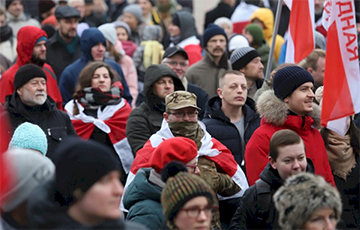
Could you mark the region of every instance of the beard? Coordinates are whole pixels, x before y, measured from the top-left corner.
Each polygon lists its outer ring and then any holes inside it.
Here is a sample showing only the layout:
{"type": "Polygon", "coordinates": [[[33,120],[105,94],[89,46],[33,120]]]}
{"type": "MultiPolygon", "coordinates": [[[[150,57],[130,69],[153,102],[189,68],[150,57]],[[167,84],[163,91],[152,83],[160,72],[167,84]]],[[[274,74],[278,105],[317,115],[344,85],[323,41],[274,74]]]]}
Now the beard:
{"type": "Polygon", "coordinates": [[[32,63],[41,67],[43,66],[46,60],[41,58],[41,57],[33,55],[32,54],[30,61],[32,63]]]}

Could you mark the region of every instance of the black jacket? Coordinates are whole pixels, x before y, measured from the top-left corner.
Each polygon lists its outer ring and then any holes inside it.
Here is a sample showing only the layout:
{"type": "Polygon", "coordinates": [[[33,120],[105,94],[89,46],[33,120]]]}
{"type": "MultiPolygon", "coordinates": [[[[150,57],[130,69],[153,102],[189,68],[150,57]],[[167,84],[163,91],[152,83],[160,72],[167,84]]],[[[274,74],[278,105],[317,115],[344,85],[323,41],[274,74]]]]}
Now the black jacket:
{"type": "Polygon", "coordinates": [[[13,94],[6,97],[5,108],[9,117],[13,130],[12,132],[20,125],[25,122],[29,122],[37,125],[43,130],[47,137],[48,143],[48,150],[46,156],[51,159],[53,153],[57,147],[60,142],[68,135],[76,135],[75,131],[68,115],[62,111],[58,110],[54,101],[48,95],[48,98],[43,105],[35,107],[29,107],[23,104],[20,99],[17,93],[15,91],[13,94]]]}
{"type": "Polygon", "coordinates": [[[232,14],[234,10],[234,8],[227,4],[222,2],[220,2],[217,6],[217,7],[210,11],[206,13],[205,17],[205,21],[204,28],[205,30],[209,24],[214,22],[217,18],[224,17],[225,17],[230,19],[232,14]]]}
{"type": "MultiPolygon", "coordinates": [[[[256,184],[247,189],[244,194],[242,198],[238,208],[235,213],[231,222],[229,229],[281,229],[278,223],[278,213],[275,208],[272,198],[275,192],[283,185],[283,181],[280,177],[277,171],[271,167],[269,162],[260,175],[260,179],[264,182],[265,186],[270,186],[266,189],[268,189],[270,194],[260,195],[264,197],[259,199],[260,194],[257,190],[256,184]],[[264,203],[268,203],[268,205],[264,205],[264,203]]],[[[307,163],[308,162],[306,171],[309,172],[314,173],[314,167],[312,161],[309,159],[307,159],[307,163]]]]}
{"type": "MultiPolygon", "coordinates": [[[[240,135],[237,128],[223,112],[221,108],[222,103],[220,97],[216,96],[209,100],[205,113],[204,117],[203,122],[206,126],[207,131],[211,134],[211,136],[218,140],[223,144],[231,151],[239,165],[242,166],[243,170],[245,169],[243,163],[245,150],[245,146],[242,146],[241,141],[240,135]]],[[[255,111],[255,102],[251,98],[247,98],[245,105],[243,106],[244,122],[245,128],[244,135],[244,139],[246,145],[253,133],[260,125],[260,119],[259,115],[255,111]]]]}

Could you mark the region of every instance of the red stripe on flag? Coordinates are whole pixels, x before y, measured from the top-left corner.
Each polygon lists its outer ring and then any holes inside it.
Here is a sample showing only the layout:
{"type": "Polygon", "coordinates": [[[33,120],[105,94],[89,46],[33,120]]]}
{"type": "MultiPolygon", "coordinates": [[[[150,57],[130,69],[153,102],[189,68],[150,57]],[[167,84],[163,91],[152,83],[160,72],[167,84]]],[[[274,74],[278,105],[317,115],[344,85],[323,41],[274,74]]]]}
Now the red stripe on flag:
{"type": "Polygon", "coordinates": [[[313,31],[312,24],[309,7],[309,2],[302,0],[293,0],[289,23],[290,28],[290,32],[294,45],[294,59],[295,63],[299,63],[302,60],[309,54],[311,53],[314,48],[313,31]]]}

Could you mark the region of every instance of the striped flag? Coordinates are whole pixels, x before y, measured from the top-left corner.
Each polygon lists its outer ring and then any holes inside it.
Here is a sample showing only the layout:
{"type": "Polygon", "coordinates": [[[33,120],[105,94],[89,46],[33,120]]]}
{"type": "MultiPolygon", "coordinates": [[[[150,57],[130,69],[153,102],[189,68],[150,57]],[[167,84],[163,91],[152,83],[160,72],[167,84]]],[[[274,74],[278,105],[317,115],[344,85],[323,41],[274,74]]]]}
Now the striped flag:
{"type": "Polygon", "coordinates": [[[324,28],[328,31],[327,42],[327,52],[324,77],[324,85],[323,100],[321,118],[321,124],[326,127],[344,136],[347,128],[346,123],[347,118],[355,113],[360,112],[360,79],[357,40],[357,35],[355,19],[355,9],[353,0],[325,0],[324,10],[322,18],[324,28]]]}
{"type": "Polygon", "coordinates": [[[315,46],[314,30],[315,26],[314,19],[314,0],[284,0],[284,1],[290,10],[290,15],[288,33],[287,47],[286,52],[285,62],[290,63],[298,63],[310,54],[313,50],[315,46]]]}

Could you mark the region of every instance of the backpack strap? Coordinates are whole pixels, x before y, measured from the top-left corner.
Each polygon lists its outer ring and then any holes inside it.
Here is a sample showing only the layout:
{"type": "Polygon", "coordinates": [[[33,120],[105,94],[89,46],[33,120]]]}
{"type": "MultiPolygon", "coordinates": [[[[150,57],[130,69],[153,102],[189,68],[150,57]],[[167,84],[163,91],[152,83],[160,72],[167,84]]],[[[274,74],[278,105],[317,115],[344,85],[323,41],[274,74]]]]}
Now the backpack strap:
{"type": "Polygon", "coordinates": [[[271,188],[269,184],[265,182],[261,179],[258,179],[255,183],[257,195],[256,210],[256,215],[257,219],[262,226],[266,226],[266,222],[269,218],[268,214],[269,214],[271,199],[272,199],[271,192],[271,188]]]}
{"type": "Polygon", "coordinates": [[[42,68],[47,72],[53,77],[55,81],[57,81],[57,77],[56,76],[49,68],[45,67],[42,68]]]}

